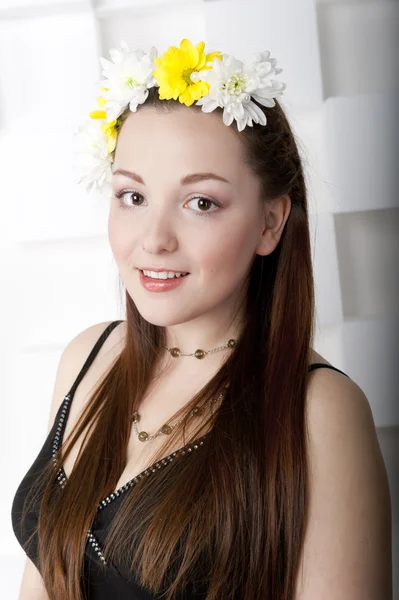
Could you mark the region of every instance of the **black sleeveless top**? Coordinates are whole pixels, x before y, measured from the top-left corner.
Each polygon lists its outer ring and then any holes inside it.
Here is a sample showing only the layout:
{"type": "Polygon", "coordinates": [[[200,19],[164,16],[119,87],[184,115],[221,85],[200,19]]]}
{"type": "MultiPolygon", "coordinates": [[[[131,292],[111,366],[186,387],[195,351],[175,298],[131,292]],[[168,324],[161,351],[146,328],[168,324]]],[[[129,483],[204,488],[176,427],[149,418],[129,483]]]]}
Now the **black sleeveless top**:
{"type": "MultiPolygon", "coordinates": [[[[116,598],[123,600],[156,600],[162,596],[156,597],[133,580],[131,575],[115,565],[109,565],[102,553],[102,543],[106,538],[107,525],[115,514],[118,504],[118,499],[130,489],[141,477],[148,477],[171,462],[178,456],[187,456],[192,452],[200,449],[207,434],[205,434],[146,469],[116,491],[108,496],[98,505],[96,515],[91,528],[88,532],[85,553],[84,570],[82,578],[82,590],[88,600],[108,600],[116,598]]],[[[27,550],[25,545],[30,535],[36,530],[38,515],[38,511],[28,513],[24,522],[21,523],[22,508],[29,489],[40,471],[49,460],[53,460],[54,467],[58,469],[58,484],[63,487],[68,480],[62,466],[58,468],[56,456],[58,450],[62,445],[64,431],[74,393],[108,335],[122,320],[117,320],[109,324],[96,342],[70,390],[63,400],[55,417],[53,425],[38,455],[18,487],[12,504],[11,517],[14,532],[21,546],[37,567],[37,543],[35,538],[27,550]]],[[[195,586],[193,582],[186,591],[182,600],[202,600],[206,598],[206,590],[195,586]]],[[[315,363],[309,366],[309,370],[323,367],[333,369],[347,375],[335,367],[321,363],[315,363]]]]}

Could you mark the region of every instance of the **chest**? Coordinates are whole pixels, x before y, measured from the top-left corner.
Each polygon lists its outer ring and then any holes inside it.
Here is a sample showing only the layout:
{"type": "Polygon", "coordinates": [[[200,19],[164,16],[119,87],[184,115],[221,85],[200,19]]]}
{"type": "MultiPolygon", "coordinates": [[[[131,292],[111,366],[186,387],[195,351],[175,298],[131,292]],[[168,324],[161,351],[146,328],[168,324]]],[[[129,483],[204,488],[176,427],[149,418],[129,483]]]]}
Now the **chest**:
{"type": "MultiPolygon", "coordinates": [[[[185,407],[194,396],[207,383],[207,377],[201,377],[193,380],[180,373],[175,373],[174,376],[165,377],[150,386],[138,410],[140,417],[137,427],[138,431],[145,431],[151,435],[160,430],[164,424],[173,425],[184,415],[174,416],[177,411],[185,407]]],[[[116,491],[158,461],[185,447],[190,439],[195,439],[206,432],[209,427],[202,429],[201,434],[196,433],[205,423],[209,419],[210,411],[206,411],[202,414],[198,414],[189,420],[184,433],[182,423],[177,423],[172,434],[167,435],[163,433],[147,441],[141,441],[134,425],[130,422],[130,434],[127,449],[127,458],[126,463],[115,487],[116,491]]],[[[98,367],[90,373],[90,377],[85,378],[75,392],[66,424],[63,438],[64,442],[76,423],[90,398],[93,392],[95,381],[101,374],[98,367]]],[[[84,440],[84,431],[72,448],[63,465],[67,478],[71,473],[84,440]]]]}

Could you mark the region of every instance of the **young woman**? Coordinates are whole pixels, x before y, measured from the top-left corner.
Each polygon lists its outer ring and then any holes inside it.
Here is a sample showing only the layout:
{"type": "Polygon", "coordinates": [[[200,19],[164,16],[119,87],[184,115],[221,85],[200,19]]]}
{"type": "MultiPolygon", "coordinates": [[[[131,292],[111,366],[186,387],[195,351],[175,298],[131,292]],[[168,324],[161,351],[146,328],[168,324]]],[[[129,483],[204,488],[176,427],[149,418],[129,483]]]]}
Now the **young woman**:
{"type": "Polygon", "coordinates": [[[91,115],[106,137],[110,171],[96,172],[92,184],[112,182],[108,238],[125,289],[126,320],[96,324],[77,335],[65,348],[57,372],[47,440],[15,494],[12,512],[14,531],[28,556],[20,600],[140,599],[273,600],[385,600],[391,599],[391,512],[387,478],[368,399],[353,380],[314,351],[314,290],[305,180],[295,138],[277,97],[281,88],[270,79],[280,71],[266,52],[246,65],[185,41],[159,58],[122,48],[103,63],[106,80],[99,102],[101,110],[91,115]]]}

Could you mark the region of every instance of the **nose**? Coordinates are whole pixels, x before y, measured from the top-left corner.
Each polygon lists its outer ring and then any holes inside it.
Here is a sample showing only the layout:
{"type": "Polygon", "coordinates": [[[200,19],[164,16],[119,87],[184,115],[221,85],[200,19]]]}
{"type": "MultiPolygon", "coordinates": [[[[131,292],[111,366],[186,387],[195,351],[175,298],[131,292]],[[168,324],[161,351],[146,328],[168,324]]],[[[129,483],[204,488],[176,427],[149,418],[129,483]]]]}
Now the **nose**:
{"type": "Polygon", "coordinates": [[[164,251],[172,252],[177,248],[177,241],[174,229],[173,220],[170,208],[169,211],[169,215],[164,209],[154,209],[148,213],[146,221],[144,225],[142,236],[142,246],[144,251],[150,254],[157,254],[164,251]]]}

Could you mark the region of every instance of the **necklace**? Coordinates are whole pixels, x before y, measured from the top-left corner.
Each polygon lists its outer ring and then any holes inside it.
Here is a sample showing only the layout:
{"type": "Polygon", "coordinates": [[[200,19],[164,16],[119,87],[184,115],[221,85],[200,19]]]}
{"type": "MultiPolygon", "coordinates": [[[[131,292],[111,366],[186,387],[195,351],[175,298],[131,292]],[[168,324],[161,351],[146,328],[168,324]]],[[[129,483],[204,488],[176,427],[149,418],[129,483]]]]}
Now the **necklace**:
{"type": "MultiPolygon", "coordinates": [[[[155,434],[150,434],[145,431],[139,431],[137,425],[140,420],[140,415],[137,411],[133,413],[133,427],[137,435],[139,440],[143,442],[148,441],[157,437],[162,434],[169,435],[176,426],[182,421],[187,417],[184,416],[173,424],[165,423],[155,434]]],[[[199,416],[203,414],[205,408],[196,406],[190,411],[189,416],[199,416]]],[[[225,391],[219,395],[218,400],[222,400],[225,393],[225,391]]],[[[229,384],[225,384],[225,390],[228,388],[229,384]]]]}
{"type": "Polygon", "coordinates": [[[184,353],[177,347],[171,348],[163,346],[168,350],[172,357],[176,358],[180,356],[194,356],[198,359],[203,359],[206,355],[214,353],[226,348],[235,348],[238,342],[238,339],[230,339],[225,345],[217,347],[211,350],[206,350],[198,349],[193,353],[188,354],[184,353]]]}

